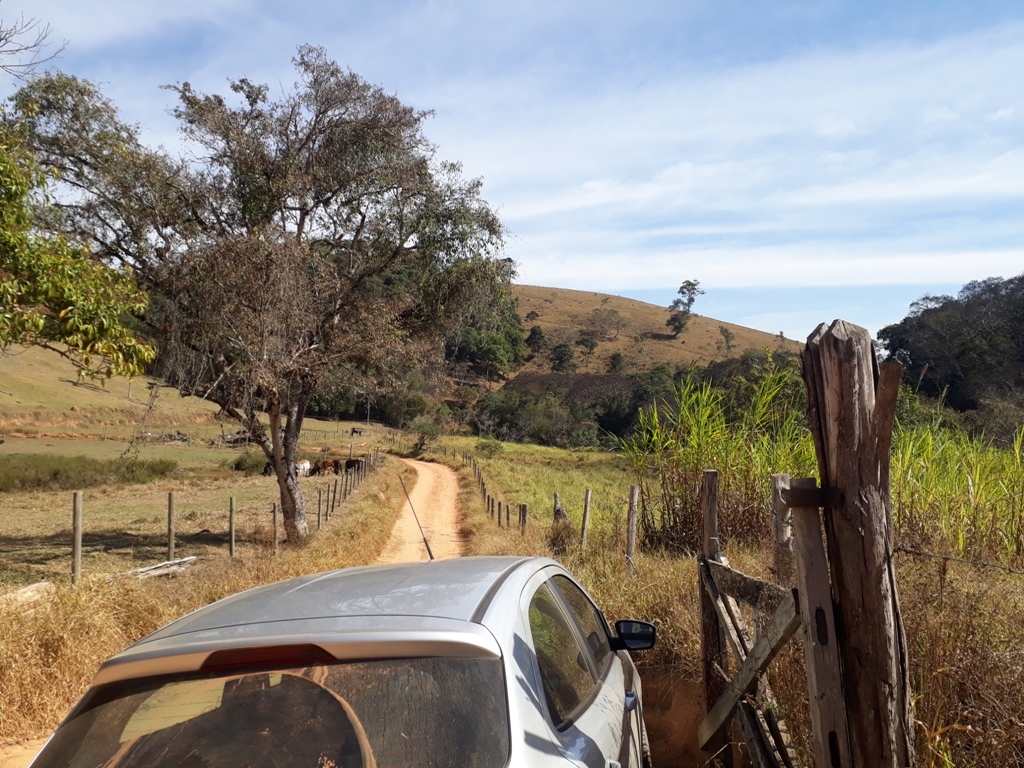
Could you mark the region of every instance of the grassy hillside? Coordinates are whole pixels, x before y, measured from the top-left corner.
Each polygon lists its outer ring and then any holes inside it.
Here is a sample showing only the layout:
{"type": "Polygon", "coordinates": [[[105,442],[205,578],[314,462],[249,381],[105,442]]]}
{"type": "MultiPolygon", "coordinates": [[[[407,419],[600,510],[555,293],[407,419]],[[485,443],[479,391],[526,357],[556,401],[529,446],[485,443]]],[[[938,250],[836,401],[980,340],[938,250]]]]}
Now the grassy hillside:
{"type": "MultiPolygon", "coordinates": [[[[578,347],[576,358],[579,372],[603,372],[607,370],[609,357],[618,351],[626,358],[626,370],[644,370],[660,364],[677,365],[705,364],[739,354],[747,349],[778,348],[781,340],[771,334],[695,314],[684,332],[675,338],[665,324],[669,314],[667,308],[632,299],[593,292],[534,286],[519,285],[515,289],[525,332],[536,324],[542,328],[551,346],[564,342],[574,344],[579,332],[591,329],[594,310],[604,309],[615,310],[627,324],[623,329],[608,334],[588,359],[578,347]],[[723,325],[733,334],[732,349],[727,352],[720,329],[723,325]],[[531,312],[538,313],[536,319],[526,319],[531,312]]],[[[524,372],[550,369],[546,359],[542,355],[524,366],[524,372]]],[[[800,346],[796,341],[787,340],[782,342],[786,349],[797,350],[800,346]]]]}
{"type": "MultiPolygon", "coordinates": [[[[0,424],[7,435],[21,431],[36,435],[40,430],[64,434],[101,434],[104,426],[129,430],[143,418],[150,401],[150,378],[140,378],[131,383],[118,377],[105,381],[77,381],[75,368],[56,353],[39,348],[13,349],[0,356],[0,424]]],[[[210,422],[218,409],[214,404],[195,398],[181,398],[174,389],[161,388],[147,423],[184,425],[210,422]]]]}

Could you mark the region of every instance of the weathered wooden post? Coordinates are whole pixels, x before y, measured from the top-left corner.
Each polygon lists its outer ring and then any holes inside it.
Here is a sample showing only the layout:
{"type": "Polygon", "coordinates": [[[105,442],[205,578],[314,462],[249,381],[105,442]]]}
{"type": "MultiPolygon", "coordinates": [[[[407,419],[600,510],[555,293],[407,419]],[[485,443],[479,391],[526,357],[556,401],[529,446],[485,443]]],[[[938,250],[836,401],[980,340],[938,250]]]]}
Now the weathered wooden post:
{"type": "Polygon", "coordinates": [[[635,568],[634,562],[636,541],[637,525],[637,513],[639,493],[639,486],[633,485],[630,490],[629,506],[628,510],[627,525],[626,562],[629,569],[635,568]]]}
{"type": "Polygon", "coordinates": [[[519,512],[520,518],[519,522],[521,535],[525,535],[527,527],[528,515],[528,505],[524,503],[519,505],[519,512]]]}
{"type": "Polygon", "coordinates": [[[772,516],[774,524],[775,542],[773,553],[773,567],[776,583],[788,588],[793,586],[794,566],[794,544],[792,530],[792,512],[782,497],[782,491],[789,488],[790,476],[787,474],[772,474],[771,478],[772,498],[772,516]]]}
{"type": "Polygon", "coordinates": [[[902,367],[897,361],[877,365],[870,334],[864,329],[837,319],[828,327],[820,325],[808,339],[802,356],[810,428],[814,438],[822,486],[840,496],[826,507],[824,521],[833,599],[836,609],[836,631],[848,717],[852,764],[869,768],[901,768],[915,763],[907,642],[900,612],[893,561],[893,541],[889,470],[892,430],[902,367]]]}
{"type": "Polygon", "coordinates": [[[236,529],[235,524],[235,498],[230,496],[229,501],[229,556],[234,558],[235,554],[236,529]]]}
{"type": "MultiPolygon", "coordinates": [[[[814,736],[815,765],[843,768],[852,768],[847,715],[843,694],[843,686],[827,558],[821,535],[821,517],[816,503],[806,507],[796,506],[791,509],[797,585],[799,590],[801,620],[812,729],[814,736]]],[[[779,476],[779,495],[788,495],[789,490],[817,492],[817,481],[812,478],[793,478],[779,476]]]]}
{"type": "Polygon", "coordinates": [[[590,511],[590,507],[592,494],[592,489],[588,488],[585,491],[584,505],[581,529],[580,545],[581,550],[585,550],[586,545],[587,533],[590,511]]]}
{"type": "MultiPolygon", "coordinates": [[[[700,577],[700,595],[702,678],[704,687],[704,712],[705,718],[725,691],[729,669],[726,636],[712,602],[702,570],[700,577]]],[[[703,554],[706,560],[720,561],[720,544],[718,528],[718,472],[714,470],[704,470],[702,478],[700,498],[703,515],[703,554]]],[[[708,744],[707,752],[708,756],[717,754],[717,758],[729,768],[732,764],[732,754],[726,733],[722,733],[708,744]]]]}
{"type": "Polygon", "coordinates": [[[278,549],[278,523],[277,504],[273,502],[272,509],[273,531],[273,553],[277,555],[278,549]]]}
{"type": "Polygon", "coordinates": [[[83,515],[82,495],[82,491],[75,491],[73,495],[73,540],[72,563],[72,584],[77,584],[81,577],[82,557],[83,515]]]}
{"type": "Polygon", "coordinates": [[[174,525],[175,507],[175,494],[172,490],[168,495],[167,556],[168,561],[174,560],[175,552],[175,529],[174,525]]]}
{"type": "Polygon", "coordinates": [[[318,526],[319,528],[319,522],[321,513],[321,509],[323,500],[323,489],[318,489],[318,503],[317,508],[318,526]]]}
{"type": "Polygon", "coordinates": [[[336,477],[333,484],[333,489],[331,493],[330,502],[326,515],[328,522],[336,509],[338,498],[338,480],[336,477]]]}

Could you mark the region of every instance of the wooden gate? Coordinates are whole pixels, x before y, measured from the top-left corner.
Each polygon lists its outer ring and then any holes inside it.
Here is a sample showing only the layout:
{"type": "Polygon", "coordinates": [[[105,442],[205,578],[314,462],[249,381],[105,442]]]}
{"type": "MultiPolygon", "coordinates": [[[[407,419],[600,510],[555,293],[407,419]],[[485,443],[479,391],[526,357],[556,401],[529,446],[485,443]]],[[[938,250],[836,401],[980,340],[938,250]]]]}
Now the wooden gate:
{"type": "Polygon", "coordinates": [[[704,520],[703,552],[699,560],[705,717],[698,732],[700,746],[719,764],[732,766],[728,729],[735,719],[755,767],[794,768],[787,729],[778,712],[766,675],[772,659],[799,628],[803,640],[816,767],[830,768],[900,768],[913,764],[908,660],[892,562],[893,542],[889,488],[889,452],[901,366],[894,362],[878,367],[868,331],[838,320],[829,327],[822,325],[809,337],[802,359],[808,398],[808,417],[824,488],[813,479],[773,475],[773,510],[776,520],[776,573],[786,584],[771,584],[733,570],[722,554],[718,530],[717,471],[705,471],[701,491],[704,520]],[[742,617],[738,603],[749,605],[764,620],[755,622],[761,629],[751,634],[742,617]],[[795,589],[788,581],[790,552],[795,566],[795,589]],[[736,661],[737,672],[729,674],[729,651],[736,661]]]}

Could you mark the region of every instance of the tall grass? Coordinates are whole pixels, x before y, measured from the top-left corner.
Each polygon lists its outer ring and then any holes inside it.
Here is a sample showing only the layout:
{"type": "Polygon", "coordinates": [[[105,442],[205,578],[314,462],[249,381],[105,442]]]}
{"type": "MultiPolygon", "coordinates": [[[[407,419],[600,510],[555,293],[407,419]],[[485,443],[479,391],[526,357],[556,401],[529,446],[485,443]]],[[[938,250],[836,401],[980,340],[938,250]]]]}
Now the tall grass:
{"type": "Polygon", "coordinates": [[[50,454],[13,454],[0,457],[0,492],[31,490],[76,490],[81,488],[114,483],[145,483],[174,472],[177,468],[177,462],[169,459],[160,459],[127,461],[119,459],[103,460],[82,456],[65,456],[50,454]]]}
{"type": "MultiPolygon", "coordinates": [[[[754,543],[769,529],[770,474],[784,472],[796,477],[816,476],[817,466],[812,438],[804,425],[804,414],[791,406],[783,394],[795,371],[774,366],[770,361],[753,382],[748,406],[736,413],[726,395],[707,382],[688,378],[679,383],[672,398],[642,410],[635,433],[619,443],[641,489],[640,541],[648,548],[684,551],[699,548],[702,521],[698,495],[703,470],[718,469],[721,530],[725,541],[754,543]]],[[[930,423],[896,426],[891,456],[892,505],[897,538],[899,543],[930,548],[940,553],[1014,561],[1024,556],[1024,425],[1020,429],[1010,450],[997,448],[979,437],[948,427],[938,417],[930,423]]]]}
{"type": "Polygon", "coordinates": [[[724,539],[750,542],[760,537],[767,528],[770,489],[769,475],[780,472],[809,476],[815,467],[813,446],[798,414],[780,397],[792,373],[769,363],[753,384],[749,407],[730,419],[726,395],[707,382],[690,377],[680,381],[669,401],[656,403],[641,411],[635,433],[619,442],[622,450],[631,465],[641,489],[642,506],[639,523],[642,543],[648,548],[679,551],[696,549],[700,543],[702,519],[698,503],[698,491],[704,469],[716,469],[720,472],[719,505],[724,539]]]}

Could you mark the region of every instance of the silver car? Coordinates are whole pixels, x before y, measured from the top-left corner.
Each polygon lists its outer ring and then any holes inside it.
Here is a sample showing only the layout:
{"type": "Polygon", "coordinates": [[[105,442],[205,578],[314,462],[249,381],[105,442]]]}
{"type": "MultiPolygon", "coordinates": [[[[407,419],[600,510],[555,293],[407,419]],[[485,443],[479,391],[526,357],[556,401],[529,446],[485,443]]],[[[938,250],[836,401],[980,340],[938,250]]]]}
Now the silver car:
{"type": "Polygon", "coordinates": [[[478,557],[409,564],[363,567],[292,579],[234,595],[184,617],[127,648],[101,666],[90,689],[39,754],[32,766],[90,768],[297,766],[308,768],[567,766],[649,766],[638,674],[627,652],[654,645],[653,624],[620,620],[614,634],[593,602],[565,569],[550,559],[478,557]]]}

